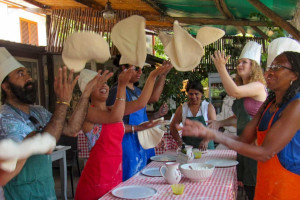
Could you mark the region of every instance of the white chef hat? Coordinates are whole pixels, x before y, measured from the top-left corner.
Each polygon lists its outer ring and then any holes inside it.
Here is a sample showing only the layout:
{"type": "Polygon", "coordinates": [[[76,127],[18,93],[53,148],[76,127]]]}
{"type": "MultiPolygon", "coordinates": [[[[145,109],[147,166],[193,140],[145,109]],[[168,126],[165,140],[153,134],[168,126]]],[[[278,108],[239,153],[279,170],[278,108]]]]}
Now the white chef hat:
{"type": "Polygon", "coordinates": [[[159,37],[163,44],[165,53],[166,53],[170,60],[173,66],[179,71],[190,71],[194,69],[200,62],[202,57],[204,54],[204,50],[201,44],[198,40],[194,38],[185,30],[179,25],[178,21],[175,20],[173,26],[174,36],[171,36],[164,33],[159,33],[159,37]]]}
{"type": "Polygon", "coordinates": [[[300,46],[299,42],[293,39],[285,37],[283,37],[275,39],[269,44],[268,49],[268,54],[267,63],[267,67],[270,66],[273,61],[277,56],[286,51],[300,52],[300,46]]]}
{"type": "Polygon", "coordinates": [[[261,45],[253,41],[249,41],[244,47],[239,58],[239,59],[244,58],[250,59],[256,61],[260,66],[261,50],[261,45]]]}
{"type": "Polygon", "coordinates": [[[19,62],[9,53],[5,47],[0,47],[0,83],[1,85],[3,81],[7,75],[16,69],[20,68],[21,67],[25,67],[19,62]]]}
{"type": "MultiPolygon", "coordinates": [[[[0,87],[1,85],[6,76],[16,69],[21,68],[19,67],[24,67],[21,63],[16,60],[7,50],[5,47],[0,47],[0,87]]],[[[0,88],[0,100],[1,98],[1,93],[2,89],[0,88]]]]}
{"type": "Polygon", "coordinates": [[[62,54],[62,58],[67,67],[71,70],[72,68],[76,72],[81,71],[85,66],[86,62],[93,60],[97,62],[103,63],[109,59],[110,57],[109,45],[102,37],[102,36],[96,33],[88,31],[90,32],[76,32],[72,34],[68,37],[64,43],[63,51],[62,54]]]}
{"type": "Polygon", "coordinates": [[[83,92],[88,82],[92,80],[98,73],[94,71],[87,69],[83,69],[80,73],[79,79],[78,80],[78,84],[81,91],[82,92],[83,92]]]}
{"type": "Polygon", "coordinates": [[[120,65],[124,64],[128,64],[140,67],[141,69],[144,66],[147,54],[146,47],[145,19],[145,18],[137,15],[133,15],[129,17],[120,21],[112,27],[111,35],[112,41],[119,51],[121,55],[121,58],[119,63],[120,65]]]}

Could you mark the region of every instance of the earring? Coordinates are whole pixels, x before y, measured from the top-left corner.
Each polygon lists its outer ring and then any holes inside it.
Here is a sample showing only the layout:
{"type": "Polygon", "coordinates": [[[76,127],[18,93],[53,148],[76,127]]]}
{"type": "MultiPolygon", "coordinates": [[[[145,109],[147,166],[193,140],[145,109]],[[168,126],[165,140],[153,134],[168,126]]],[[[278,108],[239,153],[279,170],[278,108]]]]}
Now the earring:
{"type": "Polygon", "coordinates": [[[290,85],[294,84],[293,83],[293,81],[291,79],[290,85]]]}

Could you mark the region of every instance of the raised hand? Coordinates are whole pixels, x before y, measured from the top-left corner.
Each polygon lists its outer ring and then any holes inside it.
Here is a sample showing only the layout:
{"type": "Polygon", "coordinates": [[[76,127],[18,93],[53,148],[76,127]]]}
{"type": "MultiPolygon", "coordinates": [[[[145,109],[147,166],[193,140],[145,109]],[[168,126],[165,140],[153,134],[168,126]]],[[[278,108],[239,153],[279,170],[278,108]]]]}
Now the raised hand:
{"type": "Polygon", "coordinates": [[[165,68],[165,71],[160,75],[162,75],[166,76],[173,67],[173,66],[170,61],[164,61],[161,67],[165,68]]]}
{"type": "Polygon", "coordinates": [[[73,90],[76,84],[79,77],[80,76],[75,77],[75,79],[73,79],[74,70],[71,70],[68,76],[67,73],[67,68],[65,67],[62,68],[59,68],[58,75],[59,76],[55,77],[54,84],[54,90],[57,97],[57,101],[70,103],[69,102],[71,101],[72,97],[73,90]]]}
{"type": "Polygon", "coordinates": [[[169,61],[164,61],[163,65],[161,67],[157,67],[155,70],[151,71],[149,76],[153,76],[155,77],[159,76],[164,75],[164,76],[168,74],[167,73],[171,70],[173,66],[172,65],[169,61]]]}
{"type": "Polygon", "coordinates": [[[126,70],[122,71],[123,72],[119,75],[118,80],[118,84],[121,85],[127,85],[132,77],[134,73],[133,67],[130,67],[130,68],[125,71],[126,70]]]}
{"type": "Polygon", "coordinates": [[[168,104],[167,103],[163,103],[161,107],[159,108],[158,112],[159,116],[163,116],[167,114],[169,109],[168,106],[168,104]]]}
{"type": "Polygon", "coordinates": [[[88,82],[82,95],[88,97],[89,97],[93,90],[96,85],[100,87],[101,88],[113,74],[113,72],[109,72],[108,70],[105,70],[101,76],[101,74],[102,70],[99,70],[97,75],[90,81],[88,82]]]}
{"type": "Polygon", "coordinates": [[[222,52],[218,50],[217,51],[216,50],[212,56],[211,54],[211,59],[213,60],[215,67],[216,65],[217,70],[219,70],[223,68],[227,69],[225,67],[225,66],[228,61],[230,57],[230,55],[229,55],[225,57],[225,54],[223,50],[222,52]]]}

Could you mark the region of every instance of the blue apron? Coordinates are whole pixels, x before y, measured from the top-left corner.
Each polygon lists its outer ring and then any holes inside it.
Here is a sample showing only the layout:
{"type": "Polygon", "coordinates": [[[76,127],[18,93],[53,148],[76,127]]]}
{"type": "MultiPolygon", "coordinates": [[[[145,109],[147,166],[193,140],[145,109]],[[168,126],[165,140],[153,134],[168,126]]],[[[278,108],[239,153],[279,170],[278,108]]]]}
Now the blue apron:
{"type": "MultiPolygon", "coordinates": [[[[134,175],[146,166],[148,161],[150,157],[155,155],[155,153],[154,148],[146,150],[142,148],[140,144],[138,139],[137,132],[133,133],[126,133],[123,138],[122,144],[123,156],[123,181],[125,181],[134,175]]],[[[138,125],[143,122],[148,121],[147,115],[146,112],[146,107],[143,108],[129,115],[129,120],[128,124],[131,125],[138,125]]],[[[127,100],[132,101],[131,94],[132,96],[132,94],[130,90],[126,89],[126,92],[127,100]]]]}

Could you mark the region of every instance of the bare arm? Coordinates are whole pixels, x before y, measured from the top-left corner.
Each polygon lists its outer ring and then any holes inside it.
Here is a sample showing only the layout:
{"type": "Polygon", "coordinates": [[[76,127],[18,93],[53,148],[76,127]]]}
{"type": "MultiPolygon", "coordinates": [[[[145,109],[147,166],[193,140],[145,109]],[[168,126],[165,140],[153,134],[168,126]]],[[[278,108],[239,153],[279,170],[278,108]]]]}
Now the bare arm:
{"type": "Polygon", "coordinates": [[[164,61],[163,65],[161,66],[164,68],[166,68],[165,72],[159,75],[159,77],[156,82],[154,88],[156,89],[154,89],[150,98],[148,102],[149,103],[154,103],[158,101],[160,97],[163,90],[163,89],[165,82],[166,77],[168,73],[172,68],[173,67],[171,63],[168,61],[164,61]]]}
{"type": "Polygon", "coordinates": [[[266,97],[265,89],[263,84],[259,82],[254,82],[239,86],[236,85],[236,84],[231,78],[226,69],[225,65],[227,62],[230,56],[225,57],[225,56],[224,52],[216,51],[215,51],[214,55],[210,55],[219,73],[224,87],[228,95],[232,96],[236,98],[251,97],[257,100],[259,100],[264,101],[266,97]]]}
{"type": "Polygon", "coordinates": [[[133,69],[128,69],[125,73],[125,71],[120,74],[118,80],[118,86],[116,98],[114,105],[111,110],[104,110],[97,108],[90,107],[88,111],[87,120],[89,122],[103,124],[118,122],[122,121],[124,115],[126,96],[126,86],[129,81],[131,78],[133,73],[133,69]]]}
{"type": "Polygon", "coordinates": [[[182,106],[179,106],[176,111],[171,123],[170,124],[170,132],[174,140],[177,142],[178,146],[181,146],[182,144],[182,140],[178,132],[178,127],[176,127],[176,124],[180,124],[178,123],[182,122],[182,106]]]}
{"type": "Polygon", "coordinates": [[[162,104],[158,111],[152,114],[153,115],[148,115],[148,119],[151,120],[153,120],[161,117],[167,114],[168,112],[168,106],[165,102],[164,104],[162,104]]]}
{"type": "MultiPolygon", "coordinates": [[[[58,102],[64,102],[69,103],[72,97],[72,93],[76,83],[78,79],[78,77],[76,77],[73,81],[73,69],[70,73],[68,77],[67,74],[67,70],[65,66],[63,69],[59,69],[58,77],[55,78],[54,84],[55,94],[56,92],[58,102]]],[[[61,135],[64,125],[68,106],[65,104],[59,103],[55,105],[55,110],[49,122],[45,127],[43,131],[49,133],[55,137],[57,141],[58,141],[61,135]]]]}
{"type": "Polygon", "coordinates": [[[216,120],[208,120],[208,127],[213,129],[217,130],[221,127],[228,126],[236,126],[237,124],[237,120],[235,115],[232,116],[226,119],[218,121],[216,120]]]}
{"type": "Polygon", "coordinates": [[[129,133],[141,131],[151,128],[158,125],[162,123],[162,121],[161,120],[155,121],[150,120],[150,121],[145,122],[139,125],[132,125],[126,124],[125,127],[125,133],[129,133]]]}
{"type": "Polygon", "coordinates": [[[0,186],[5,186],[6,182],[7,183],[20,172],[26,162],[27,159],[21,159],[23,160],[18,160],[17,164],[16,165],[16,169],[12,172],[8,172],[1,169],[0,170],[0,186]]]}
{"type": "Polygon", "coordinates": [[[234,150],[241,154],[260,161],[266,161],[283,149],[291,140],[294,136],[296,132],[300,129],[299,123],[289,123],[292,121],[300,121],[300,101],[299,99],[290,103],[285,109],[280,117],[273,125],[266,136],[262,145],[260,146],[251,145],[251,143],[256,136],[255,128],[258,123],[260,115],[256,115],[253,120],[251,120],[246,127],[241,137],[235,137],[231,135],[221,133],[212,129],[207,128],[198,123],[188,120],[184,129],[184,135],[191,135],[205,137],[215,140],[217,142],[221,143],[234,150]]]}
{"type": "Polygon", "coordinates": [[[133,101],[126,102],[125,115],[127,115],[137,111],[145,107],[147,104],[152,93],[155,82],[157,76],[165,72],[165,71],[169,69],[165,67],[159,67],[151,72],[145,84],[141,94],[139,98],[137,100],[133,101]]]}
{"type": "Polygon", "coordinates": [[[211,104],[209,104],[208,107],[208,114],[207,118],[208,116],[208,120],[216,120],[216,112],[214,106],[211,104]]]}
{"type": "Polygon", "coordinates": [[[112,73],[111,73],[107,70],[101,75],[102,70],[99,70],[97,75],[87,84],[70,118],[68,122],[65,123],[63,131],[64,134],[70,136],[76,137],[82,126],[87,113],[89,102],[89,98],[94,88],[97,84],[103,84],[114,74],[112,73]]]}

